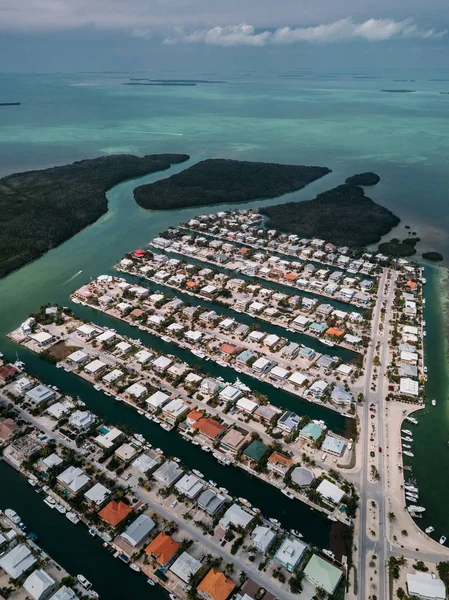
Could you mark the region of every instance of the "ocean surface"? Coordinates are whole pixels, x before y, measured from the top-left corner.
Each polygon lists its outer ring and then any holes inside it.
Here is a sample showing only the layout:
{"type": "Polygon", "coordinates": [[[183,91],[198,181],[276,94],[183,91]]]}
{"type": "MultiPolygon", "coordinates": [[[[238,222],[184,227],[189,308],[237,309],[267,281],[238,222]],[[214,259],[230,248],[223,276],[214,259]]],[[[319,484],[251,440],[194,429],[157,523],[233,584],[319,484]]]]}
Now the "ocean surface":
{"type": "MultiPolygon", "coordinates": [[[[129,77],[176,78],[206,78],[198,73],[105,74],[44,74],[0,75],[0,102],[21,102],[21,106],[0,107],[0,175],[114,153],[147,154],[165,152],[184,152],[191,155],[190,164],[209,157],[222,157],[327,166],[334,172],[304,189],[280,199],[258,201],[241,206],[255,207],[294,199],[303,200],[342,182],[348,176],[367,169],[379,173],[381,182],[366,193],[402,218],[395,235],[406,237],[406,224],[420,237],[419,252],[431,249],[441,251],[449,264],[449,170],[449,95],[439,93],[449,91],[449,73],[415,72],[332,74],[293,73],[265,76],[218,73],[209,77],[224,83],[199,84],[193,87],[123,86],[129,77]],[[381,89],[410,88],[416,93],[385,93],[381,89]]],[[[159,232],[205,210],[145,211],[136,205],[131,193],[137,182],[128,180],[109,191],[109,211],[93,225],[38,260],[0,281],[0,350],[13,360],[17,348],[3,336],[27,317],[28,313],[47,301],[69,305],[68,294],[91,277],[108,272],[123,253],[145,244],[159,232]]],[[[448,383],[443,320],[439,299],[438,269],[428,268],[426,353],[429,372],[429,397],[437,399],[437,407],[424,410],[416,431],[412,467],[422,493],[422,504],[428,508],[424,525],[433,524],[438,535],[449,534],[449,516],[444,508],[449,491],[449,478],[444,476],[449,435],[448,383]]],[[[189,448],[185,455],[192,467],[198,462],[203,473],[210,472],[237,495],[263,500],[262,511],[303,532],[307,540],[323,546],[333,542],[328,523],[301,505],[292,511],[288,499],[239,473],[208,464],[208,457],[189,448]]],[[[76,388],[88,404],[118,424],[126,422],[136,428],[151,427],[148,421],[112,403],[70,376],[19,348],[19,353],[32,373],[40,373],[67,393],[76,388]]],[[[298,413],[326,419],[330,427],[340,431],[343,425],[336,415],[296,400],[298,413]]],[[[156,428],[147,433],[158,438],[157,445],[182,445],[156,428]]],[[[8,486],[8,505],[22,495],[20,483],[8,486]]],[[[164,173],[138,179],[139,183],[153,181],[186,167],[181,164],[164,173]]],[[[150,336],[144,341],[154,345],[162,344],[150,336]]],[[[136,335],[114,322],[115,329],[136,335]]],[[[102,317],[97,312],[91,317],[100,323],[102,317]]],[[[293,400],[285,398],[278,401],[283,405],[293,400]]],[[[7,479],[14,481],[19,477],[13,473],[7,479]]],[[[5,507],[0,494],[0,507],[5,507]]]]}

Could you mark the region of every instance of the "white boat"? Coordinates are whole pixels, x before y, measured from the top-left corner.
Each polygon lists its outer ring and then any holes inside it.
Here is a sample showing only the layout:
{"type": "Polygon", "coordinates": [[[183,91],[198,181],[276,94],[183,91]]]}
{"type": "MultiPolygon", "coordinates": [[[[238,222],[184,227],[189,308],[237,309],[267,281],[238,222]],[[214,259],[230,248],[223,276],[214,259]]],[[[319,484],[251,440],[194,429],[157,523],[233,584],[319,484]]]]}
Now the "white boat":
{"type": "Polygon", "coordinates": [[[298,531],[293,529],[292,530],[291,528],[290,533],[296,537],[301,538],[304,536],[298,531]]]}
{"type": "Polygon", "coordinates": [[[129,566],[130,568],[136,572],[140,572],[141,570],[141,569],[138,565],[134,563],[130,563],[129,566]]]}
{"type": "Polygon", "coordinates": [[[446,535],[445,537],[444,535],[439,538],[439,543],[442,545],[444,545],[446,541],[446,535]]]}
{"type": "Polygon", "coordinates": [[[203,473],[196,469],[192,469],[192,473],[196,475],[196,476],[200,478],[204,478],[204,477],[203,473]]]}
{"type": "Polygon", "coordinates": [[[35,487],[37,485],[38,481],[34,476],[32,476],[27,480],[30,486],[35,487]]]}
{"type": "Polygon", "coordinates": [[[134,434],[134,438],[142,444],[146,442],[145,438],[141,435],[141,434],[138,433],[134,434]]]}
{"type": "Polygon", "coordinates": [[[207,446],[201,446],[201,449],[205,452],[211,452],[211,448],[207,446]]]}
{"type": "Polygon", "coordinates": [[[331,551],[327,549],[323,549],[322,552],[327,556],[333,560],[336,560],[336,558],[335,554],[331,551]]]}
{"type": "Polygon", "coordinates": [[[99,385],[95,385],[93,386],[96,391],[101,391],[101,387],[99,385]]]}
{"type": "Polygon", "coordinates": [[[170,600],[179,600],[177,596],[171,593],[169,595],[170,600]]]}
{"type": "Polygon", "coordinates": [[[149,585],[154,586],[155,586],[155,582],[150,578],[146,578],[148,579],[146,580],[149,585]]]}
{"type": "Polygon", "coordinates": [[[44,499],[44,503],[48,505],[49,507],[53,509],[56,505],[56,501],[51,496],[48,496],[44,499]]]}
{"type": "Polygon", "coordinates": [[[144,415],[144,411],[142,409],[138,409],[137,412],[139,415],[144,415]]]}
{"type": "Polygon", "coordinates": [[[433,398],[431,402],[432,406],[436,406],[436,400],[434,399],[433,398]]]}
{"type": "Polygon", "coordinates": [[[401,436],[401,440],[408,442],[413,442],[413,438],[412,438],[409,436],[401,436]]]}
{"type": "Polygon", "coordinates": [[[411,416],[407,416],[406,418],[405,416],[405,420],[406,420],[416,425],[418,425],[418,420],[415,418],[411,416]]]}
{"type": "Polygon", "coordinates": [[[402,429],[402,433],[406,434],[407,435],[412,436],[413,434],[410,430],[406,429],[402,429]]]}
{"type": "Polygon", "coordinates": [[[228,494],[228,490],[226,488],[222,487],[220,487],[219,490],[220,491],[225,494],[228,494]]]}
{"type": "Polygon", "coordinates": [[[418,502],[416,501],[418,500],[413,497],[411,497],[407,495],[405,497],[407,502],[414,503],[418,502]]]}
{"type": "Polygon", "coordinates": [[[7,509],[4,511],[6,516],[15,524],[19,524],[21,520],[19,515],[13,510],[11,509],[7,509]]]}
{"type": "Polygon", "coordinates": [[[191,350],[192,354],[193,354],[199,358],[205,358],[206,354],[199,350],[193,349],[191,350]]]}
{"type": "Polygon", "coordinates": [[[282,495],[283,494],[290,499],[294,499],[295,497],[290,491],[283,489],[281,491],[282,495]]]}
{"type": "Polygon", "coordinates": [[[432,533],[434,531],[434,527],[430,526],[425,529],[425,533],[428,534],[432,533]]]}
{"type": "Polygon", "coordinates": [[[269,520],[272,524],[276,525],[280,525],[280,523],[277,519],[273,518],[269,518],[269,520]]]}
{"type": "Polygon", "coordinates": [[[405,489],[413,492],[418,493],[419,491],[417,487],[411,483],[406,483],[404,486],[405,489]]]}
{"type": "Polygon", "coordinates": [[[78,581],[86,590],[90,590],[92,588],[92,584],[84,576],[80,574],[79,574],[76,576],[78,581]]]}
{"type": "Polygon", "coordinates": [[[160,448],[156,448],[155,451],[155,452],[159,454],[163,454],[163,452],[160,448]]]}
{"type": "Polygon", "coordinates": [[[80,518],[73,512],[67,512],[65,516],[66,516],[66,518],[74,524],[77,524],[80,520],[80,518]]]}
{"type": "Polygon", "coordinates": [[[412,446],[409,444],[404,443],[403,442],[402,447],[406,449],[410,449],[412,446]]]}
{"type": "Polygon", "coordinates": [[[418,506],[411,506],[413,507],[408,507],[409,512],[415,512],[420,513],[425,512],[426,509],[424,507],[418,506]]]}
{"type": "Polygon", "coordinates": [[[217,483],[212,480],[208,480],[210,481],[208,482],[211,486],[216,487],[217,487],[217,483]]]}
{"type": "Polygon", "coordinates": [[[55,507],[57,511],[61,513],[62,514],[66,514],[67,510],[62,504],[56,503],[55,507]]]}
{"type": "Polygon", "coordinates": [[[234,386],[242,391],[247,392],[251,392],[251,389],[242,382],[237,378],[234,384],[234,386]]]}
{"type": "Polygon", "coordinates": [[[411,452],[407,450],[403,450],[403,454],[410,457],[414,457],[414,454],[411,452]]]}
{"type": "Polygon", "coordinates": [[[327,339],[321,339],[320,341],[325,345],[330,347],[334,347],[335,345],[335,343],[327,339]]]}
{"type": "Polygon", "coordinates": [[[428,369],[427,366],[424,366],[424,370],[423,368],[425,374],[426,372],[427,374],[428,369]]]}
{"type": "Polygon", "coordinates": [[[199,443],[197,441],[193,440],[192,439],[192,444],[196,446],[199,446],[199,443]]]}
{"type": "Polygon", "coordinates": [[[238,500],[240,503],[248,506],[250,505],[250,502],[246,499],[242,497],[239,497],[238,500]]]}

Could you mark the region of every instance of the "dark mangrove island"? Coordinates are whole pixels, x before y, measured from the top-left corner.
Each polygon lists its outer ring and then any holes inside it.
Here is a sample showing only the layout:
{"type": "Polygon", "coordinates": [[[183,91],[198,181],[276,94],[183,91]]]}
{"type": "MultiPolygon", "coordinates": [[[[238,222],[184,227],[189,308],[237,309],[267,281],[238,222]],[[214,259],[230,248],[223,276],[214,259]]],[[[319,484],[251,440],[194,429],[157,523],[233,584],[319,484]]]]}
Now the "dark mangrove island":
{"type": "Polygon", "coordinates": [[[381,92],[392,93],[413,93],[417,90],[398,88],[400,89],[382,89],[381,92]]]}
{"type": "Polygon", "coordinates": [[[408,257],[414,255],[416,252],[416,245],[420,240],[420,238],[415,237],[411,238],[407,238],[401,241],[396,238],[394,238],[387,242],[381,243],[378,247],[378,249],[382,254],[397,258],[402,257],[408,257]]]}
{"type": "Polygon", "coordinates": [[[80,161],[72,164],[41,170],[12,174],[0,179],[0,211],[2,215],[0,231],[0,277],[37,258],[49,250],[65,241],[107,212],[107,199],[105,194],[107,190],[122,181],[169,168],[171,164],[188,160],[188,155],[163,154],[140,157],[129,155],[115,155],[80,161]]]}
{"type": "Polygon", "coordinates": [[[362,186],[375,186],[380,180],[380,176],[373,172],[364,172],[362,173],[356,174],[347,178],[345,181],[346,184],[362,186]]]}
{"type": "Polygon", "coordinates": [[[400,219],[389,210],[375,202],[366,196],[362,187],[344,184],[317,195],[315,199],[301,202],[294,202],[261,208],[260,212],[269,217],[267,226],[299,235],[306,238],[317,237],[338,245],[354,246],[363,247],[377,242],[394,227],[399,223],[400,219]]]}
{"type": "Polygon", "coordinates": [[[225,159],[209,159],[198,163],[180,173],[154,183],[138,187],[134,191],[135,201],[144,208],[164,210],[227,203],[243,202],[257,199],[277,197],[289,192],[295,191],[331,172],[329,168],[313,166],[285,165],[281,164],[241,161],[225,159]]]}
{"type": "Polygon", "coordinates": [[[436,262],[441,261],[443,260],[443,256],[439,253],[434,251],[428,251],[430,252],[426,252],[422,253],[422,257],[427,260],[436,262]]]}

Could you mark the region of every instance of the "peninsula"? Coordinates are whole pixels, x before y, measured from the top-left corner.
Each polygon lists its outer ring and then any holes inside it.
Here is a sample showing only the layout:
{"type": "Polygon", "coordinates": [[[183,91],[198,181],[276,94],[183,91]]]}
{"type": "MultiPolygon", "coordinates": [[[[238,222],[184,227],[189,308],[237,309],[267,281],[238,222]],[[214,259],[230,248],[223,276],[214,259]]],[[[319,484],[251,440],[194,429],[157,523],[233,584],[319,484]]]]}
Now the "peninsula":
{"type": "Polygon", "coordinates": [[[50,249],[62,243],[96,220],[107,211],[107,199],[105,194],[108,189],[122,181],[169,168],[171,164],[187,160],[189,155],[179,154],[162,154],[140,157],[129,155],[115,155],[79,161],[72,164],[47,169],[13,174],[0,179],[0,206],[2,217],[2,226],[0,232],[0,277],[39,257],[50,249]]]}
{"type": "Polygon", "coordinates": [[[365,246],[377,242],[394,227],[399,223],[400,219],[389,210],[375,202],[366,196],[363,188],[353,185],[344,184],[317,195],[315,199],[302,202],[294,202],[261,208],[260,212],[269,217],[268,227],[279,229],[305,237],[319,237],[338,245],[355,246],[365,246]]]}
{"type": "Polygon", "coordinates": [[[331,172],[328,168],[324,167],[241,161],[225,159],[208,159],[164,180],[138,187],[134,191],[135,200],[142,207],[148,209],[163,210],[248,201],[263,198],[271,198],[301,189],[310,183],[331,172]]]}

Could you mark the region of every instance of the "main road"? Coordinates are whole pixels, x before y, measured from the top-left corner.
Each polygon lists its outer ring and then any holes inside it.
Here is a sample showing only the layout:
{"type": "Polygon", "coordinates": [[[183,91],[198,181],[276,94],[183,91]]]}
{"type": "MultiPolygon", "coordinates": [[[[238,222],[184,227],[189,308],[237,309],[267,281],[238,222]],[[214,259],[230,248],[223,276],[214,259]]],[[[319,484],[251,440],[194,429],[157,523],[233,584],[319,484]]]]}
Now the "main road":
{"type": "Polygon", "coordinates": [[[358,550],[359,556],[359,566],[358,597],[362,600],[366,598],[366,565],[368,553],[375,553],[378,558],[379,587],[377,597],[386,599],[388,590],[386,565],[388,557],[386,522],[385,482],[383,454],[380,457],[378,470],[380,478],[376,481],[370,481],[370,438],[369,425],[372,420],[369,413],[369,405],[374,403],[377,415],[376,425],[378,445],[384,450],[383,430],[384,394],[384,377],[385,373],[389,338],[389,320],[394,297],[396,274],[393,270],[384,269],[379,280],[379,286],[376,304],[373,311],[371,339],[366,358],[365,387],[365,399],[362,418],[363,424],[360,435],[362,454],[362,463],[360,482],[360,526],[358,550]],[[379,526],[378,531],[379,542],[375,542],[367,536],[367,500],[377,501],[379,526]],[[374,358],[378,354],[380,361],[380,365],[377,370],[376,391],[371,390],[373,374],[374,358]],[[385,320],[380,331],[382,309],[385,302],[385,320]],[[385,294],[385,286],[388,280],[388,287],[385,294]],[[380,344],[378,353],[375,349],[380,344]],[[391,279],[387,280],[389,272],[391,279]]]}

